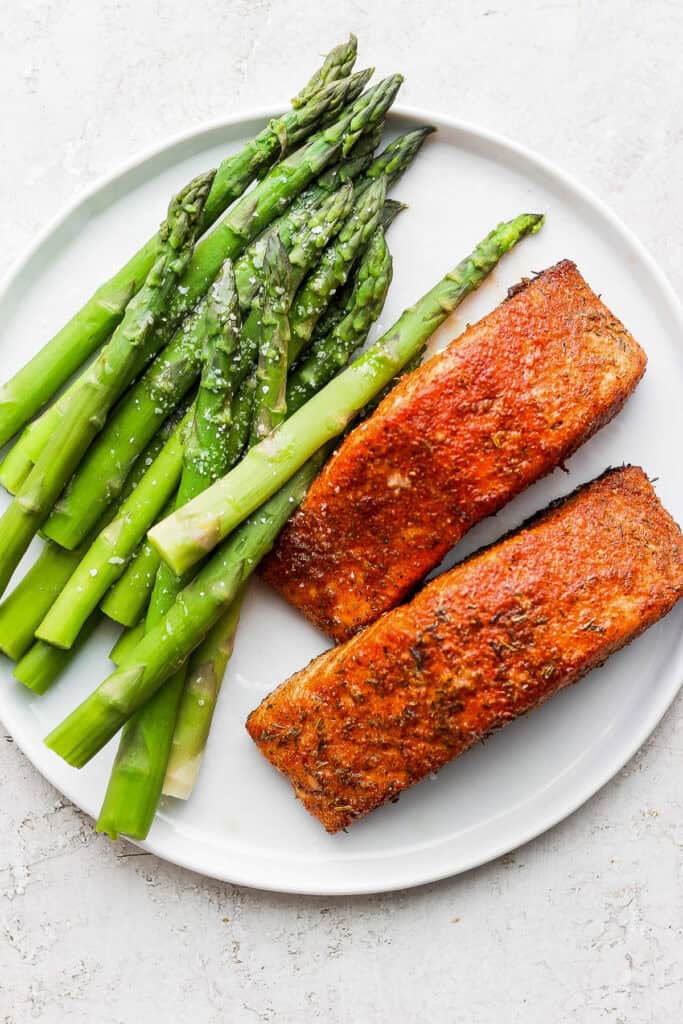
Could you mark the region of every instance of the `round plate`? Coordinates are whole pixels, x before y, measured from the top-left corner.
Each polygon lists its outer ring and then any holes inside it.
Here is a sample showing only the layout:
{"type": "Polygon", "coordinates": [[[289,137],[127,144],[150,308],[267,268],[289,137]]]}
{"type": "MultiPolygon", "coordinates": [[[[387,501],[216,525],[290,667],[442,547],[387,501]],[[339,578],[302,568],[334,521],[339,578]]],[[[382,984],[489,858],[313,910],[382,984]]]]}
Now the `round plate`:
{"type": "MultiPolygon", "coordinates": [[[[164,799],[145,848],[164,858],[217,878],[266,889],[315,894],[348,894],[396,889],[436,880],[479,865],[533,838],[575,810],[624,765],[653,729],[676,694],[683,674],[682,607],[576,686],[455,761],[442,772],[338,836],[329,837],[296,801],[288,784],[261,757],[243,729],[246,715],[271,688],[327,646],[326,639],[256,580],[249,593],[197,790],[187,804],[164,799]]],[[[548,221],[540,234],[521,243],[438,334],[441,344],[496,306],[518,279],[568,256],[648,351],[647,376],[622,413],[569,461],[567,475],[559,469],[470,533],[454,554],[458,558],[499,536],[545,504],[616,463],[640,463],[657,482],[658,495],[677,519],[683,521],[683,465],[678,448],[683,431],[683,323],[676,297],[645,249],[601,203],[561,172],[519,146],[471,125],[405,108],[389,117],[389,134],[426,122],[439,128],[393,193],[410,205],[389,231],[396,273],[378,333],[473,247],[494,225],[523,211],[546,211],[548,221]]],[[[275,108],[199,129],[145,155],[94,188],[45,232],[12,275],[0,299],[3,334],[3,375],[14,371],[155,228],[172,193],[198,171],[214,165],[257,131],[275,108]]],[[[0,714],[17,743],[47,779],[90,815],[98,814],[115,748],[115,740],[84,771],[73,770],[43,746],[42,739],[110,670],[106,654],[117,636],[112,624],[105,623],[53,691],[37,699],[14,681],[8,661],[1,663],[0,714]]]]}

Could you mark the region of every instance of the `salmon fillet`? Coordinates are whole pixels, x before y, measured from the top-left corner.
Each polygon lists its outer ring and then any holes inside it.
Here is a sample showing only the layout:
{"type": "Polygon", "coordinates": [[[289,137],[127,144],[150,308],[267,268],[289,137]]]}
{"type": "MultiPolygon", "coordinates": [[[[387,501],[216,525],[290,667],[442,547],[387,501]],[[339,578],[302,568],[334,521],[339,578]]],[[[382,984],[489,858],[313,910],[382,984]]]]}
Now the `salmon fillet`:
{"type": "Polygon", "coordinates": [[[403,600],[475,523],[494,513],[526,487],[555,468],[618,412],[644,372],[647,357],[629,333],[589,288],[572,262],[563,261],[519,288],[501,306],[400,382],[368,420],[356,428],[341,445],[284,531],[262,569],[263,578],[334,640],[341,642],[403,600]]]}
{"type": "Polygon", "coordinates": [[[288,777],[304,806],[331,832],[337,832],[444,765],[495,730],[536,707],[560,689],[571,684],[666,614],[683,594],[683,543],[679,528],[662,507],[642,469],[624,468],[608,472],[510,535],[431,582],[411,602],[388,613],[350,641],[320,656],[270,694],[247,719],[247,730],[265,757],[288,777]]]}

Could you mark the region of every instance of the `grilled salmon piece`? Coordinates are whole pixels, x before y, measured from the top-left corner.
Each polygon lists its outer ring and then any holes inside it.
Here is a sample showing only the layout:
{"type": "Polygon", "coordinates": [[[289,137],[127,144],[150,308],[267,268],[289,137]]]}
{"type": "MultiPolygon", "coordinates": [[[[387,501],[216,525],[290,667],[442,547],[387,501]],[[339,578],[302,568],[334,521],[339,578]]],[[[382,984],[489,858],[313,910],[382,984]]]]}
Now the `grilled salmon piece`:
{"type": "Polygon", "coordinates": [[[336,832],[435,771],[488,734],[534,708],[602,662],[668,612],[683,594],[683,539],[677,525],[660,504],[644,472],[637,468],[612,470],[508,536],[430,583],[409,603],[391,611],[350,641],[324,654],[275,690],[248,718],[247,729],[265,757],[289,779],[303,804],[331,832],[336,832]]]}
{"type": "Polygon", "coordinates": [[[348,436],[284,531],[262,570],[263,577],[316,625],[337,641],[343,641],[404,599],[476,522],[494,513],[526,487],[555,468],[619,411],[645,371],[646,357],[634,339],[589,288],[573,263],[565,260],[519,288],[507,301],[398,384],[373,415],[348,436]]]}

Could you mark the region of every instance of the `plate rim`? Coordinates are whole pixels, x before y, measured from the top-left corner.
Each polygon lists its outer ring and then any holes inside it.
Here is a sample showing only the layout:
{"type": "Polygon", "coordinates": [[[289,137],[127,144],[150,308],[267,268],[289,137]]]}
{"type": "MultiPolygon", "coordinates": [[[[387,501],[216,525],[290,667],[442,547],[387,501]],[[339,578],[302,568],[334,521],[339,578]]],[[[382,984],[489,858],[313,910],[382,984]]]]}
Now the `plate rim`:
{"type": "MultiPolygon", "coordinates": [[[[219,870],[215,864],[208,864],[206,857],[193,858],[173,849],[167,838],[128,842],[166,861],[206,877],[258,890],[304,896],[358,896],[409,889],[464,874],[522,846],[561,823],[595,795],[636,755],[673,703],[682,685],[675,683],[651,700],[648,711],[634,731],[634,739],[605,758],[601,773],[594,772],[566,798],[536,811],[530,823],[511,838],[493,844],[453,866],[448,855],[440,865],[416,874],[414,866],[383,885],[376,880],[361,882],[355,875],[343,888],[322,878],[310,884],[269,881],[256,872],[219,870]]],[[[674,323],[683,332],[683,305],[663,270],[637,235],[598,195],[552,161],[526,145],[475,122],[417,106],[397,104],[390,111],[387,121],[403,118],[447,128],[506,152],[536,167],[577,196],[603,219],[643,262],[666,303],[674,323]]],[[[204,136],[253,121],[266,121],[288,108],[286,103],[265,105],[207,121],[171,135],[139,151],[98,178],[61,209],[18,254],[0,281],[0,302],[50,238],[107,188],[173,149],[204,136]]],[[[70,785],[53,782],[53,773],[38,765],[38,752],[32,753],[36,741],[18,723],[8,726],[9,705],[0,687],[0,716],[11,738],[34,768],[56,789],[87,815],[70,785]]]]}

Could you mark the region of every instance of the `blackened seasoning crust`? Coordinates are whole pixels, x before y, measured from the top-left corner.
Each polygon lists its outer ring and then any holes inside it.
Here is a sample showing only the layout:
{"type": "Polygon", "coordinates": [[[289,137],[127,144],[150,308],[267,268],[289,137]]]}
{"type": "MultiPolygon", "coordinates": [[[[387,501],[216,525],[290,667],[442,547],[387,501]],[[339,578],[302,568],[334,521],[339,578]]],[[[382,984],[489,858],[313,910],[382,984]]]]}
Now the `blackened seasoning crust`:
{"type": "Polygon", "coordinates": [[[667,613],[683,593],[683,541],[679,528],[660,504],[645,474],[638,467],[612,470],[501,541],[431,582],[409,603],[391,611],[348,642],[324,654],[275,690],[249,717],[246,728],[266,758],[290,779],[298,797],[331,833],[343,828],[453,759],[494,730],[534,708],[599,664],[667,613]]]}

